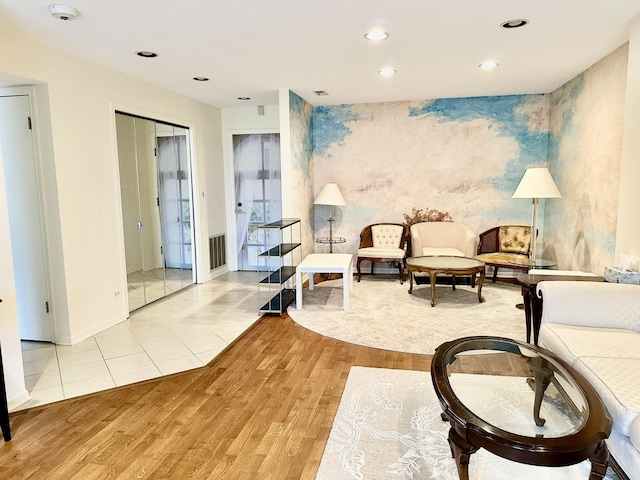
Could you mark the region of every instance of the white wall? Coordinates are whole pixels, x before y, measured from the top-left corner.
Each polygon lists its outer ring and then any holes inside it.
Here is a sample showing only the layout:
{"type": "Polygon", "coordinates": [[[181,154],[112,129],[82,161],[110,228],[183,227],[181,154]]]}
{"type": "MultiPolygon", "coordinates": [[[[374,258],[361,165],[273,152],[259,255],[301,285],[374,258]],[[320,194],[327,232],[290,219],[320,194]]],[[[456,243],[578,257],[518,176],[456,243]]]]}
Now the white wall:
{"type": "Polygon", "coordinates": [[[224,184],[222,176],[206,176],[207,169],[222,171],[221,118],[219,109],[170,92],[102,67],[62,54],[5,29],[0,29],[0,68],[10,74],[31,79],[31,83],[39,85],[39,131],[46,181],[57,194],[57,210],[47,205],[47,228],[60,236],[49,245],[52,263],[58,262],[59,270],[54,272],[51,285],[62,283],[63,287],[57,287],[58,300],[53,305],[56,322],[55,338],[58,343],[75,343],[128,317],[126,298],[126,281],[122,230],[114,112],[116,108],[133,113],[187,126],[192,131],[196,188],[194,203],[196,212],[197,238],[200,248],[197,262],[200,269],[208,268],[207,239],[212,229],[224,228],[224,222],[208,212],[210,205],[224,205],[224,184]]]}
{"type": "MultiPolygon", "coordinates": [[[[238,270],[238,261],[237,243],[235,239],[236,226],[235,209],[235,190],[232,134],[271,133],[279,133],[279,111],[278,106],[264,106],[264,115],[258,115],[258,107],[226,108],[222,110],[222,145],[224,161],[225,194],[227,209],[226,213],[227,249],[227,258],[228,270],[234,271],[238,270]]],[[[281,139],[281,156],[287,144],[281,139]]],[[[221,171],[214,174],[222,176],[221,171]]],[[[208,172],[208,176],[214,173],[208,172]]]]}
{"type": "Polygon", "coordinates": [[[626,101],[624,134],[620,180],[620,190],[615,255],[614,262],[617,266],[620,253],[632,255],[635,262],[634,269],[640,269],[638,262],[640,258],[640,222],[638,214],[640,207],[640,145],[640,16],[636,16],[631,23],[628,59],[626,101]]]}

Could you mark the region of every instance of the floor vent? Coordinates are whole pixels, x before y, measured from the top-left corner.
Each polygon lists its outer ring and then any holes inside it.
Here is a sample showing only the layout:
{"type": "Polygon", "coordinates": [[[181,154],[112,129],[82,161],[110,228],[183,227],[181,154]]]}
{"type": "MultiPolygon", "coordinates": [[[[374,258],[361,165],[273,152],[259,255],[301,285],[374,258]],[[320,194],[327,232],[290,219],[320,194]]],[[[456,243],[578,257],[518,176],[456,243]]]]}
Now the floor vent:
{"type": "Polygon", "coordinates": [[[226,265],[226,238],[225,234],[221,234],[215,236],[209,237],[210,268],[211,271],[222,266],[226,265]]]}

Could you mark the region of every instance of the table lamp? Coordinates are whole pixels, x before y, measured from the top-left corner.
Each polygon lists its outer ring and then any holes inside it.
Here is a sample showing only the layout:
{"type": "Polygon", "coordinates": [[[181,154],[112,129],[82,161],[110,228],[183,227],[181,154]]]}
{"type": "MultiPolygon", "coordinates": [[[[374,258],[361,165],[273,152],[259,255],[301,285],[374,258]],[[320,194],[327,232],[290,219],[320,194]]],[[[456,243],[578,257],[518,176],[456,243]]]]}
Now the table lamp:
{"type": "Polygon", "coordinates": [[[512,197],[513,198],[532,198],[532,212],[531,233],[532,237],[531,244],[531,262],[534,267],[536,258],[537,226],[536,228],[538,201],[541,198],[560,198],[561,195],[547,167],[529,167],[526,170],[512,197]]]}
{"type": "Polygon", "coordinates": [[[346,203],[336,183],[330,182],[325,185],[317,196],[314,202],[315,205],[328,205],[330,209],[328,221],[329,221],[329,239],[330,253],[332,253],[333,237],[333,232],[332,225],[334,221],[333,214],[333,206],[344,206],[346,203]]]}

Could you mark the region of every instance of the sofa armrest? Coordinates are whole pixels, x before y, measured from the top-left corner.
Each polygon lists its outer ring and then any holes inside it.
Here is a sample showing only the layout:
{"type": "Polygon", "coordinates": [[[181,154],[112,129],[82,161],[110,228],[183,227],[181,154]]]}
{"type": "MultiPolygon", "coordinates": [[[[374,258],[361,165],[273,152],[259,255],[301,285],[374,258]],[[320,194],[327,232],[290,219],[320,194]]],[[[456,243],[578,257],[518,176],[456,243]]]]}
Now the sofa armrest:
{"type": "Polygon", "coordinates": [[[459,235],[459,243],[457,247],[459,250],[463,252],[465,257],[472,258],[475,256],[476,248],[476,236],[474,232],[468,227],[464,226],[461,231],[459,235]]]}
{"type": "Polygon", "coordinates": [[[635,285],[600,282],[543,281],[538,284],[538,294],[542,299],[542,323],[555,323],[584,326],[627,329],[640,332],[640,286],[635,285]]]}

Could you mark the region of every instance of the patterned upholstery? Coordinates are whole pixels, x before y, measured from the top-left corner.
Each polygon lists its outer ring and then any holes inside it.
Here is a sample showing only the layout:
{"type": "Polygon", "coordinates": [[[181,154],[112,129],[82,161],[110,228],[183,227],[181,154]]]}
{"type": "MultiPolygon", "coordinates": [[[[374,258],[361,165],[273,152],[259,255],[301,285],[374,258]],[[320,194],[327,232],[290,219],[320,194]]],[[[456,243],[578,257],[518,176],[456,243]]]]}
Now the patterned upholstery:
{"type": "Polygon", "coordinates": [[[541,281],[538,285],[539,296],[543,297],[540,343],[576,369],[594,388],[602,400],[613,421],[611,437],[616,440],[607,444],[610,452],[630,478],[634,480],[640,479],[640,391],[637,379],[640,368],[640,285],[599,282],[541,281]]]}
{"type": "Polygon", "coordinates": [[[529,253],[531,240],[531,228],[527,226],[501,226],[499,232],[499,251],[503,252],[524,254],[526,255],[529,253]]]}
{"type": "Polygon", "coordinates": [[[529,268],[522,265],[529,258],[531,243],[531,227],[522,225],[505,225],[494,227],[480,234],[479,242],[476,254],[474,258],[484,262],[486,265],[494,267],[492,281],[496,281],[499,267],[522,270],[526,272],[529,268]]]}
{"type": "Polygon", "coordinates": [[[357,281],[359,282],[361,278],[361,262],[367,260],[371,262],[371,274],[373,274],[374,263],[394,263],[398,264],[400,278],[400,282],[403,283],[404,271],[404,263],[406,255],[405,248],[408,236],[408,230],[406,226],[400,224],[384,223],[366,226],[361,232],[360,237],[360,243],[357,255],[358,257],[356,265],[357,269],[357,281]]]}

